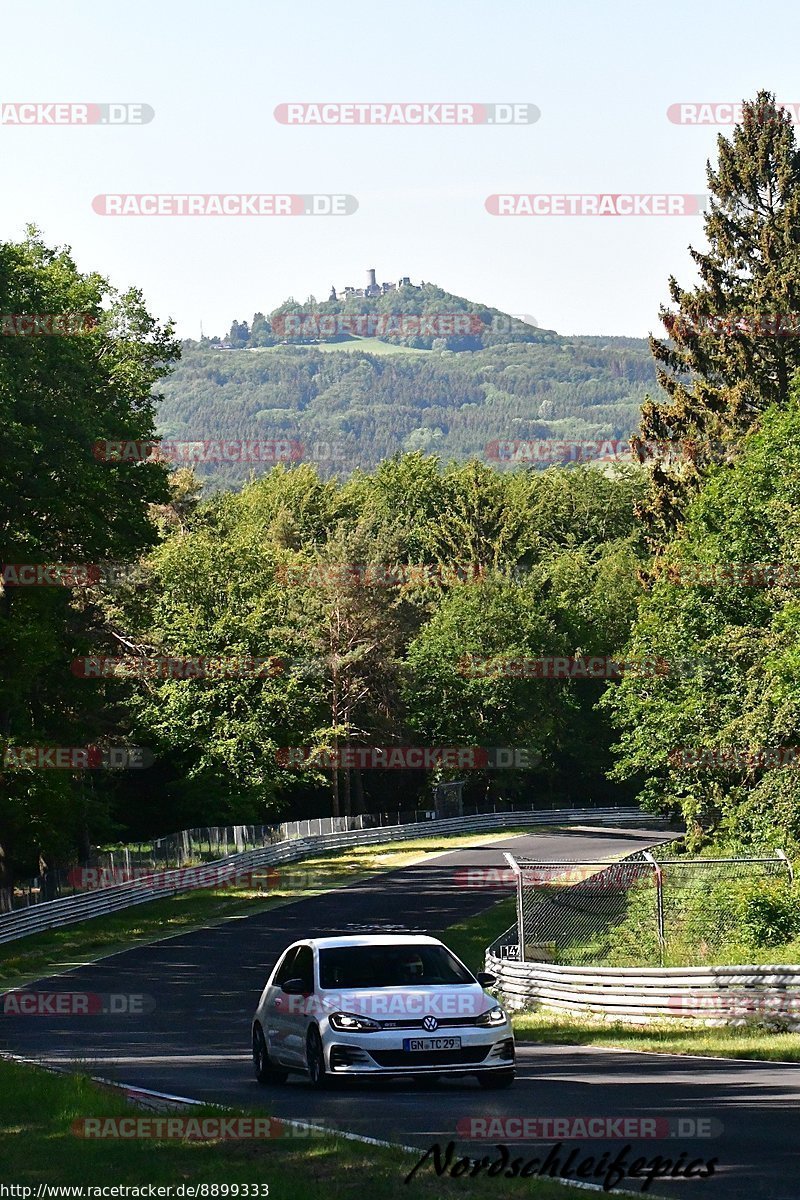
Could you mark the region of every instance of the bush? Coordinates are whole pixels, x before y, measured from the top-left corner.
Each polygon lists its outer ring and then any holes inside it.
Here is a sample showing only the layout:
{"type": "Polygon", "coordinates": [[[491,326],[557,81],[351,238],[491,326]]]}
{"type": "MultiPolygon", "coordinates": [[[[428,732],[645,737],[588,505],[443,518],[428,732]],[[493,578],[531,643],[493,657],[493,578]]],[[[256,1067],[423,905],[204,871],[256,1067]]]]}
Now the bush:
{"type": "Polygon", "coordinates": [[[740,894],[738,903],[739,925],[742,936],[754,949],[779,945],[790,940],[800,932],[800,898],[795,888],[788,889],[783,883],[770,882],[757,888],[752,884],[740,894]]]}

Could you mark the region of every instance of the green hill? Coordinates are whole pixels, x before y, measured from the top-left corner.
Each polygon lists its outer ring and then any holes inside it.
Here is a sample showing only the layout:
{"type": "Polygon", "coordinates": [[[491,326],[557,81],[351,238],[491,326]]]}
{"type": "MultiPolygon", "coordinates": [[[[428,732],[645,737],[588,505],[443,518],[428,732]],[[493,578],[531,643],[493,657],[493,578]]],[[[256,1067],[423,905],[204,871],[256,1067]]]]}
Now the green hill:
{"type": "MultiPolygon", "coordinates": [[[[316,462],[324,475],[371,467],[398,451],[423,449],[447,460],[476,456],[497,461],[496,442],[580,441],[628,437],[636,425],[644,394],[657,390],[652,360],[644,339],[603,337],[563,337],[426,285],[422,288],[406,288],[375,298],[300,305],[290,300],[267,318],[258,313],[250,324],[234,322],[228,338],[185,343],[183,359],[165,384],[158,431],[168,440],[266,442],[275,438],[293,442],[292,457],[316,462]]],[[[238,486],[251,474],[270,468],[268,462],[202,462],[196,469],[215,486],[238,486]]]]}

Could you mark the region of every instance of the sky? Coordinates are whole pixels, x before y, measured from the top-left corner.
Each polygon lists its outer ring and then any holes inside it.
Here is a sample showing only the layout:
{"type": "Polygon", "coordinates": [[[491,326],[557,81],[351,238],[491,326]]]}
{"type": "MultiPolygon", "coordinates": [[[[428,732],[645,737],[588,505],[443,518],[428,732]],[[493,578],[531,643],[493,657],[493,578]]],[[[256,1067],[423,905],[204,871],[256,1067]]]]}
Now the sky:
{"type": "Polygon", "coordinates": [[[672,103],[740,101],[767,87],[783,102],[800,104],[797,58],[800,8],[790,0],[759,8],[742,0],[675,0],[670,3],[514,0],[406,0],[399,6],[351,0],[298,0],[293,4],[246,0],[228,6],[206,0],[139,0],[135,5],[79,0],[0,0],[0,106],[22,102],[150,105],[155,115],[147,124],[66,126],[0,124],[0,240],[16,240],[32,221],[50,244],[70,246],[81,270],[98,270],[119,287],[138,286],[157,317],[175,319],[181,336],[222,334],[236,320],[273,309],[288,296],[327,298],[331,286],[363,286],[370,266],[382,281],[408,275],[565,333],[642,336],[656,328],[670,273],[686,286],[695,279],[687,246],[704,246],[702,216],[493,216],[485,199],[495,193],[704,194],[706,165],[725,126],[675,124],[666,115],[672,103]],[[301,102],[453,102],[533,104],[542,114],[534,123],[512,125],[306,126],[281,124],[273,115],[277,105],[301,102]],[[103,216],[93,209],[94,196],[123,193],[279,193],[356,196],[358,209],[346,216],[103,216]]]}

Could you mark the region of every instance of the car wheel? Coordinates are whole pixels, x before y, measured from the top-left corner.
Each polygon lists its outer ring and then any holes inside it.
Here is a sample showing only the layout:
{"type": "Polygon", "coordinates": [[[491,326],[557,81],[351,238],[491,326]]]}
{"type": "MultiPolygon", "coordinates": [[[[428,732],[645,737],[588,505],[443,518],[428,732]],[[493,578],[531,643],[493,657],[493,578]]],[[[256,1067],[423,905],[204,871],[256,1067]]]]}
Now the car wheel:
{"type": "Polygon", "coordinates": [[[270,1059],[264,1034],[260,1025],[255,1025],[253,1029],[253,1062],[255,1075],[258,1082],[263,1085],[285,1082],[289,1072],[273,1065],[270,1059]]]}
{"type": "Polygon", "coordinates": [[[317,1026],[313,1025],[308,1030],[306,1041],[306,1058],[308,1073],[312,1086],[318,1089],[326,1089],[332,1085],[332,1079],[325,1066],[324,1051],[320,1034],[317,1026]]]}
{"type": "Polygon", "coordinates": [[[497,1090],[507,1088],[514,1082],[516,1072],[512,1069],[494,1070],[479,1074],[478,1079],[479,1085],[486,1090],[497,1090]]]}

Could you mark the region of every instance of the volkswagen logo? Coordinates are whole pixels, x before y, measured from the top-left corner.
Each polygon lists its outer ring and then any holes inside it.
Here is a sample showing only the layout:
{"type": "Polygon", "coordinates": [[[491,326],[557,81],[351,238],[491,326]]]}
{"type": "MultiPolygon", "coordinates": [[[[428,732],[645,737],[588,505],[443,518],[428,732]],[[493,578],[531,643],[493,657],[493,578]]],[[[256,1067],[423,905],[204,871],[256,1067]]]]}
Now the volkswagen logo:
{"type": "Polygon", "coordinates": [[[431,1032],[437,1029],[439,1022],[434,1016],[428,1016],[423,1019],[423,1026],[426,1031],[431,1032]]]}

